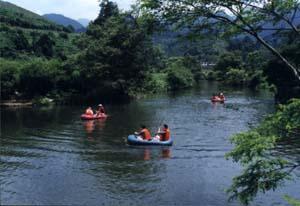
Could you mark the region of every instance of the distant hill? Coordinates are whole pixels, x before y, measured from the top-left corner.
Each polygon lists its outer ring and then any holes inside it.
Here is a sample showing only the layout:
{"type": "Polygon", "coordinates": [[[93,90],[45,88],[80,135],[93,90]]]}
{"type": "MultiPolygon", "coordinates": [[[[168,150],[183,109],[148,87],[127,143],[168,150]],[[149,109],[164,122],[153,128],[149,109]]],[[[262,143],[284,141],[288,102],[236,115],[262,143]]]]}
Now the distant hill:
{"type": "Polygon", "coordinates": [[[85,31],[85,27],[75,20],[68,17],[62,16],[64,15],[56,14],[46,14],[42,16],[46,18],[46,19],[60,25],[66,26],[64,27],[72,26],[76,32],[83,32],[85,31]]]}
{"type": "Polygon", "coordinates": [[[78,34],[72,32],[70,29],[47,20],[43,17],[13,4],[6,2],[0,0],[0,37],[1,41],[0,46],[0,58],[19,59],[25,59],[37,57],[45,57],[49,58],[54,57],[65,58],[76,50],[76,46],[72,43],[78,34]]]}
{"type": "Polygon", "coordinates": [[[83,18],[81,18],[77,20],[79,23],[85,27],[87,27],[91,21],[91,20],[83,18]]]}
{"type": "Polygon", "coordinates": [[[17,6],[11,3],[3,1],[0,0],[0,20],[1,24],[5,24],[11,26],[34,29],[50,30],[63,31],[65,28],[62,26],[56,24],[45,19],[41,16],[32,12],[17,6]]]}

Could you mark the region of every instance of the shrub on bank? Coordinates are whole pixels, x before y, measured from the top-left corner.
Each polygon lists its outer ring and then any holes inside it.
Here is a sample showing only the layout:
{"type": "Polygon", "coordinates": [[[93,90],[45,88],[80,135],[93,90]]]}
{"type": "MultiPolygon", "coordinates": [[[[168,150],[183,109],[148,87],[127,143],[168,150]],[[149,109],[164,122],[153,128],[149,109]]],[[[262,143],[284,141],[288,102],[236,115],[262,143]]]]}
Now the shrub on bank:
{"type": "Polygon", "coordinates": [[[162,92],[166,92],[168,89],[167,74],[165,73],[152,73],[148,75],[147,76],[145,83],[145,88],[147,92],[157,93],[162,92]]]}
{"type": "Polygon", "coordinates": [[[167,80],[169,87],[171,90],[175,90],[192,87],[194,83],[194,77],[191,71],[178,61],[174,61],[174,62],[169,63],[167,69],[167,80]]]}
{"type": "Polygon", "coordinates": [[[0,79],[1,87],[1,99],[7,99],[12,95],[14,94],[16,89],[17,89],[19,82],[20,71],[21,63],[12,61],[8,61],[3,59],[0,59],[0,65],[1,65],[0,69],[0,73],[1,81],[0,79]]]}
{"type": "Polygon", "coordinates": [[[19,88],[22,93],[26,94],[27,97],[33,97],[39,95],[45,95],[56,88],[57,84],[58,81],[61,76],[63,76],[63,71],[61,71],[61,65],[59,61],[55,60],[45,61],[41,59],[36,59],[24,65],[25,66],[21,69],[20,78],[19,88]]]}
{"type": "Polygon", "coordinates": [[[246,82],[247,78],[247,74],[246,74],[245,70],[241,69],[231,68],[229,68],[229,70],[225,75],[226,79],[224,81],[225,83],[236,86],[242,85],[246,82]]]}

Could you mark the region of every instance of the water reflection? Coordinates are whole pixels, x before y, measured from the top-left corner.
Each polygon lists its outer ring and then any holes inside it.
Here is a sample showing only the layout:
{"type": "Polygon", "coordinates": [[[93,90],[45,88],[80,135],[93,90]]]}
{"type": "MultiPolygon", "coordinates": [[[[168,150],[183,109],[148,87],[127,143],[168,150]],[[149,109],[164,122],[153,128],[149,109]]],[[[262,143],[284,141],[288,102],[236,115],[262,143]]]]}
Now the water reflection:
{"type": "Polygon", "coordinates": [[[143,160],[149,160],[153,159],[154,160],[163,159],[167,159],[171,158],[171,149],[169,148],[154,148],[156,149],[150,148],[145,148],[144,151],[143,156],[143,160]]]}
{"type": "MultiPolygon", "coordinates": [[[[5,191],[1,191],[1,204],[62,205],[120,205],[161,205],[200,205],[228,205],[225,190],[231,183],[232,177],[240,171],[240,167],[224,159],[224,154],[233,148],[228,139],[232,134],[249,129],[249,125],[256,125],[262,117],[273,110],[273,104],[272,97],[268,97],[264,94],[252,93],[246,90],[236,90],[205,82],[197,89],[171,95],[164,95],[120,105],[110,105],[106,107],[110,115],[106,120],[80,121],[81,107],[56,107],[45,109],[31,108],[1,111],[1,145],[0,182],[5,191]],[[133,147],[125,144],[124,139],[136,129],[141,124],[145,124],[152,132],[156,131],[158,126],[166,122],[171,129],[175,144],[170,148],[150,147],[133,147]],[[210,101],[211,94],[220,90],[225,91],[228,101],[223,105],[218,104],[212,105],[210,101]]],[[[275,194],[259,200],[262,205],[270,205],[276,202],[283,203],[280,194],[275,194]]],[[[290,193],[291,189],[283,188],[283,193],[290,193]]],[[[291,188],[296,191],[300,189],[297,185],[291,188]]],[[[290,151],[296,151],[295,147],[290,151]]]]}
{"type": "Polygon", "coordinates": [[[91,136],[91,135],[95,128],[94,121],[95,120],[91,120],[89,121],[84,121],[83,124],[88,137],[91,136]]]}

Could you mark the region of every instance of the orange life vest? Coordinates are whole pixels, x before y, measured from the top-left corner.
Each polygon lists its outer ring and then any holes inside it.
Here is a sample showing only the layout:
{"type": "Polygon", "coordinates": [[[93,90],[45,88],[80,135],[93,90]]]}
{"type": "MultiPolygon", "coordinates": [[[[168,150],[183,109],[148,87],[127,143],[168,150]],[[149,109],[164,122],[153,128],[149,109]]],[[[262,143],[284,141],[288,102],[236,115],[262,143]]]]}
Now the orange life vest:
{"type": "Polygon", "coordinates": [[[170,130],[169,129],[165,129],[165,133],[166,131],[165,135],[165,139],[167,142],[170,138],[170,130]]]}
{"type": "Polygon", "coordinates": [[[168,141],[170,138],[170,130],[165,128],[163,128],[164,133],[161,135],[161,141],[168,141]]]}
{"type": "Polygon", "coordinates": [[[87,114],[85,115],[93,115],[93,111],[91,109],[87,109],[85,113],[87,114]]]}
{"type": "Polygon", "coordinates": [[[146,140],[151,140],[151,135],[148,129],[144,128],[146,129],[143,129],[141,130],[143,139],[146,140]]]}
{"type": "Polygon", "coordinates": [[[224,95],[220,95],[219,97],[221,100],[225,100],[225,96],[224,95]]]}

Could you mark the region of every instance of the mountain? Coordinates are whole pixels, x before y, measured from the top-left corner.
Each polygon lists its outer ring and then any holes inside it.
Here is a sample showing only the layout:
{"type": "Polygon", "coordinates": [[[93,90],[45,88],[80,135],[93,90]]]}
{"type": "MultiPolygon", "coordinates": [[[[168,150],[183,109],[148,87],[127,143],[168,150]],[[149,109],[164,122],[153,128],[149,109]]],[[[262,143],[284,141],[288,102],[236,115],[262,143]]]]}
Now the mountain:
{"type": "Polygon", "coordinates": [[[65,26],[65,27],[72,26],[76,32],[84,32],[86,30],[84,26],[83,26],[78,22],[75,20],[64,16],[59,14],[47,14],[43,15],[43,17],[50,21],[51,21],[57,24],[65,26]]]}
{"type": "Polygon", "coordinates": [[[62,26],[56,24],[45,19],[41,16],[32,12],[17,6],[11,3],[3,1],[0,0],[0,20],[1,24],[18,27],[32,29],[51,30],[62,31],[67,28],[65,28],[62,26]]]}
{"type": "Polygon", "coordinates": [[[77,20],[79,23],[85,27],[87,27],[91,21],[91,20],[83,18],[81,18],[77,20]]]}
{"type": "Polygon", "coordinates": [[[0,0],[0,51],[0,58],[17,59],[25,59],[39,57],[45,57],[49,58],[54,57],[65,58],[76,50],[76,46],[72,43],[75,38],[77,38],[78,34],[72,32],[70,29],[52,22],[39,15],[11,3],[0,0]]]}

